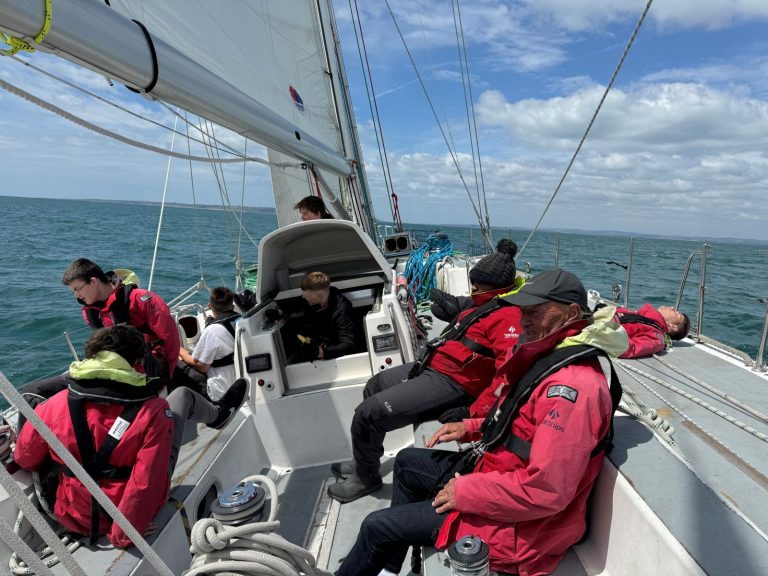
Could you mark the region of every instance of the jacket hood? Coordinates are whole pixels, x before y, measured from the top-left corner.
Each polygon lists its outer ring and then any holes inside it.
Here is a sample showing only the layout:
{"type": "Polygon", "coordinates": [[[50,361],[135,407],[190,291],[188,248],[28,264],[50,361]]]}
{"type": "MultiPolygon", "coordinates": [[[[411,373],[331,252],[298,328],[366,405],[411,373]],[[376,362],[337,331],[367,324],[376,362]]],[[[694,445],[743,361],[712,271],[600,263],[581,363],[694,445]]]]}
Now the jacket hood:
{"type": "Polygon", "coordinates": [[[80,361],[72,362],[69,369],[70,376],[76,380],[92,380],[99,379],[108,380],[137,387],[146,387],[146,376],[138,372],[123,358],[115,352],[107,351],[101,351],[93,358],[80,361]]]}
{"type": "Polygon", "coordinates": [[[140,287],[140,281],[138,276],[130,269],[115,269],[106,273],[114,285],[122,284],[125,285],[135,285],[136,287],[140,287]]]}
{"type": "Polygon", "coordinates": [[[629,347],[629,339],[626,330],[614,318],[616,311],[616,306],[606,306],[595,312],[592,318],[592,323],[583,328],[578,334],[566,337],[556,348],[561,348],[567,346],[584,344],[604,350],[610,357],[617,357],[624,353],[629,347]]]}
{"type": "Polygon", "coordinates": [[[511,289],[508,287],[501,288],[473,294],[471,294],[471,298],[475,306],[480,306],[496,297],[516,293],[525,284],[525,279],[521,276],[515,278],[515,281],[511,289]]]}

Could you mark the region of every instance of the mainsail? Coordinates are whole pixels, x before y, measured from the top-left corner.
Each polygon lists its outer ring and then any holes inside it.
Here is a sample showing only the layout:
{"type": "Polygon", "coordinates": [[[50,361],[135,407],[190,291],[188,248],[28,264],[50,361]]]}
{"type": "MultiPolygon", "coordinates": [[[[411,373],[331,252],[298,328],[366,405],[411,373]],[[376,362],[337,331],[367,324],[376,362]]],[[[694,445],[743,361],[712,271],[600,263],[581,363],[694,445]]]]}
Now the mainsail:
{"type": "MultiPolygon", "coordinates": [[[[301,197],[319,193],[337,216],[356,220],[374,235],[365,177],[353,167],[361,165],[355,128],[343,80],[343,69],[336,48],[331,1],[283,0],[275,2],[232,0],[224,4],[190,3],[183,0],[112,0],[107,4],[82,0],[57,0],[52,28],[41,47],[53,49],[61,56],[84,65],[132,87],[147,90],[150,96],[193,112],[266,146],[270,161],[278,165],[291,164],[296,167],[271,166],[279,225],[299,219],[293,206],[301,197]]],[[[34,37],[43,19],[45,3],[41,0],[19,3],[12,0],[0,0],[0,29],[16,37],[34,37]]]]}

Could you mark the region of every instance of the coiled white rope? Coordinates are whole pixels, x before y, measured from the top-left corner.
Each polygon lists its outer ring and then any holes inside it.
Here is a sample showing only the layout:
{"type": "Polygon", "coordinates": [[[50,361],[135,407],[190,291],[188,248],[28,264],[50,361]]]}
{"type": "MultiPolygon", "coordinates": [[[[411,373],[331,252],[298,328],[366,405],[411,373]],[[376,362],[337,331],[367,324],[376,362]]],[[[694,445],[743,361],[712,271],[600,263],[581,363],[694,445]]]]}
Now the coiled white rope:
{"type": "Polygon", "coordinates": [[[305,549],[289,542],[276,532],[279,528],[281,522],[275,520],[277,513],[277,488],[270,478],[260,475],[246,477],[242,482],[252,482],[261,485],[267,489],[270,495],[270,512],[267,521],[250,523],[239,526],[230,526],[214,518],[208,518],[197,521],[192,529],[190,549],[194,557],[189,571],[184,572],[184,576],[228,576],[234,574],[252,576],[262,575],[277,576],[331,576],[331,573],[317,568],[315,558],[305,549]]]}

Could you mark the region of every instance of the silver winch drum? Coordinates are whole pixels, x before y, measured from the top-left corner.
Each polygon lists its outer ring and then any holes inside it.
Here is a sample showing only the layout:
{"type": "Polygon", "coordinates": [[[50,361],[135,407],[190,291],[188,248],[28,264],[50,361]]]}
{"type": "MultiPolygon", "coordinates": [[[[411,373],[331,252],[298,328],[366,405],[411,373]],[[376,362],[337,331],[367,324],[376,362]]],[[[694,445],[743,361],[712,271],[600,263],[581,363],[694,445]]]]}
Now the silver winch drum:
{"type": "Polygon", "coordinates": [[[234,526],[251,522],[262,521],[266,500],[266,494],[265,490],[251,481],[243,481],[221,494],[211,506],[211,511],[214,518],[224,523],[234,526]]]}
{"type": "Polygon", "coordinates": [[[489,576],[489,549],[487,545],[483,540],[476,536],[469,535],[463,537],[448,548],[448,554],[452,576],[489,576]]]}

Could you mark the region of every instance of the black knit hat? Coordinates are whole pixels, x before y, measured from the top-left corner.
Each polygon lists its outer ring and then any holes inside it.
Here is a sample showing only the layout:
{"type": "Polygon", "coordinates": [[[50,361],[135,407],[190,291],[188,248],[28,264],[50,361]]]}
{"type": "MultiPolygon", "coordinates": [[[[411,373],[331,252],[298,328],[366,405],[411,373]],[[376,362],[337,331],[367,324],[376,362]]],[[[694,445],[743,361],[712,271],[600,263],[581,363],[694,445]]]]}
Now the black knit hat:
{"type": "Polygon", "coordinates": [[[498,242],[496,249],[497,251],[483,258],[474,266],[469,275],[470,280],[474,285],[483,284],[492,286],[496,288],[501,288],[514,285],[516,270],[514,257],[517,252],[517,245],[511,240],[507,239],[503,239],[498,242]]]}

